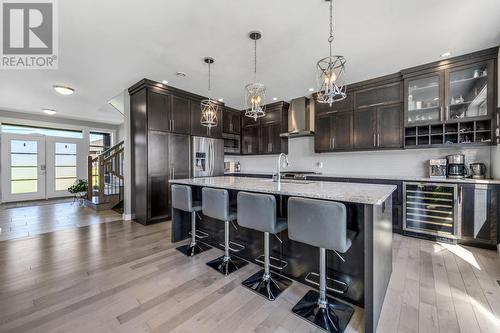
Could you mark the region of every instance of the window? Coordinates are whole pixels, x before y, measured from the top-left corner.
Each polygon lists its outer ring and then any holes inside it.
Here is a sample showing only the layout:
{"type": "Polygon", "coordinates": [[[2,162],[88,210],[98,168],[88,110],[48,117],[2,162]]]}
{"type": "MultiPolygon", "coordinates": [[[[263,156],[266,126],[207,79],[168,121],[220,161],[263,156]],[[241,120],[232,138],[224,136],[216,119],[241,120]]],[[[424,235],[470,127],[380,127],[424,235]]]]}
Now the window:
{"type": "Polygon", "coordinates": [[[77,145],[73,143],[55,143],[55,190],[58,191],[66,190],[76,181],[77,177],[77,145]]]}
{"type": "Polygon", "coordinates": [[[50,128],[36,127],[17,125],[6,124],[2,124],[2,133],[25,134],[39,134],[49,136],[61,137],[78,138],[83,138],[83,134],[82,131],[74,130],[56,129],[50,128]]]}
{"type": "Polygon", "coordinates": [[[11,140],[11,147],[11,194],[34,193],[38,192],[38,145],[36,141],[11,140]]]}
{"type": "Polygon", "coordinates": [[[109,133],[90,132],[90,143],[89,147],[90,155],[93,157],[95,157],[102,153],[105,150],[111,147],[111,137],[109,133]]]}

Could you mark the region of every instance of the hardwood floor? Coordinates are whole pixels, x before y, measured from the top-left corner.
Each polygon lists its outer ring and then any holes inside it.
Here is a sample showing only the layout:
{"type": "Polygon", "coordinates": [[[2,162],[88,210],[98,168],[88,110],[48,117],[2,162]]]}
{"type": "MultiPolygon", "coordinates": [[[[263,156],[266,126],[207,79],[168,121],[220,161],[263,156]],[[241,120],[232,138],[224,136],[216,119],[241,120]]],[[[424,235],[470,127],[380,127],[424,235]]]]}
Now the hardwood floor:
{"type": "MultiPolygon", "coordinates": [[[[0,242],[0,332],[274,332],[320,332],[316,328],[292,314],[290,310],[309,288],[296,282],[274,302],[268,302],[240,285],[242,280],[260,269],[252,264],[225,278],[204,264],[223,253],[219,249],[213,249],[193,258],[187,258],[174,249],[181,244],[170,244],[170,222],[145,227],[132,222],[115,221],[47,233],[30,237],[0,242]]],[[[500,276],[500,256],[493,251],[446,245],[394,235],[394,270],[379,326],[379,332],[499,332],[500,304],[500,287],[496,281],[500,276]]],[[[346,332],[363,332],[362,309],[357,308],[346,332]]]]}
{"type": "Polygon", "coordinates": [[[58,199],[56,200],[47,200],[32,202],[9,203],[0,205],[0,240],[14,239],[18,238],[27,237],[53,231],[73,228],[83,226],[121,220],[121,214],[111,210],[97,212],[87,207],[72,202],[72,199],[58,199]]]}

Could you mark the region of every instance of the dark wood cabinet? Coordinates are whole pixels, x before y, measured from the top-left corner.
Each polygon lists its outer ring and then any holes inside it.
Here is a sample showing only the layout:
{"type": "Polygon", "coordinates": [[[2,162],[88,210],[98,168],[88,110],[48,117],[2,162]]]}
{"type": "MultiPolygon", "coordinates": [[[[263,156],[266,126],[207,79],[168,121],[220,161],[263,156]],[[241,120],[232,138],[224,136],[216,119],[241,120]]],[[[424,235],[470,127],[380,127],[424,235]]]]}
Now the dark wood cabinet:
{"type": "Polygon", "coordinates": [[[478,184],[461,184],[459,187],[459,196],[458,200],[461,205],[461,214],[462,218],[461,225],[461,233],[459,242],[464,244],[496,248],[498,241],[498,222],[499,214],[498,210],[499,196],[498,186],[478,184]]]}
{"type": "Polygon", "coordinates": [[[259,154],[259,128],[258,124],[253,126],[247,126],[242,128],[241,139],[241,153],[244,155],[248,155],[259,154]]]}
{"type": "Polygon", "coordinates": [[[184,134],[190,134],[190,114],[189,99],[182,97],[172,95],[171,100],[171,114],[170,118],[171,124],[170,124],[172,132],[184,134]]]}
{"type": "Polygon", "coordinates": [[[169,131],[170,129],[171,100],[171,96],[149,90],[147,92],[148,95],[147,102],[148,118],[147,116],[148,124],[148,128],[151,130],[169,131]]]}
{"type": "Polygon", "coordinates": [[[367,88],[360,90],[355,92],[355,108],[357,109],[367,107],[374,107],[393,103],[397,103],[401,102],[403,98],[402,94],[403,94],[401,82],[395,82],[397,83],[382,84],[375,87],[367,88]]]}
{"type": "Polygon", "coordinates": [[[240,134],[241,132],[241,111],[238,110],[225,107],[223,111],[223,117],[222,115],[223,123],[223,133],[234,134],[240,134]]]}
{"type": "Polygon", "coordinates": [[[353,111],[349,112],[326,113],[316,118],[315,143],[315,152],[341,151],[346,150],[351,150],[353,147],[353,111]]]}
{"type": "Polygon", "coordinates": [[[367,108],[360,110],[356,110],[353,117],[354,119],[354,148],[359,149],[371,149],[376,147],[376,108],[367,108]]]}
{"type": "Polygon", "coordinates": [[[245,116],[241,111],[241,154],[245,155],[266,154],[288,153],[288,138],[282,138],[280,134],[288,131],[288,103],[282,102],[276,102],[266,106],[266,115],[256,120],[245,116]]]}
{"type": "Polygon", "coordinates": [[[132,193],[132,209],[136,221],[145,225],[162,221],[171,217],[171,204],[169,180],[175,178],[188,178],[190,174],[190,135],[172,132],[189,132],[189,100],[176,92],[159,89],[157,84],[144,80],[129,89],[130,97],[131,121],[132,181],[131,185],[132,193]]]}
{"type": "Polygon", "coordinates": [[[221,103],[217,111],[217,126],[211,128],[201,125],[201,100],[192,99],[190,100],[191,120],[191,135],[218,138],[222,138],[223,118],[223,112],[222,114],[223,106],[221,103]]]}
{"type": "Polygon", "coordinates": [[[382,106],[377,108],[376,131],[377,129],[377,148],[401,148],[403,145],[403,125],[402,120],[403,112],[401,103],[397,103],[390,105],[382,106]]]}
{"type": "Polygon", "coordinates": [[[353,148],[353,112],[340,112],[332,115],[330,124],[331,128],[332,146],[332,151],[341,150],[349,150],[353,148]]]}

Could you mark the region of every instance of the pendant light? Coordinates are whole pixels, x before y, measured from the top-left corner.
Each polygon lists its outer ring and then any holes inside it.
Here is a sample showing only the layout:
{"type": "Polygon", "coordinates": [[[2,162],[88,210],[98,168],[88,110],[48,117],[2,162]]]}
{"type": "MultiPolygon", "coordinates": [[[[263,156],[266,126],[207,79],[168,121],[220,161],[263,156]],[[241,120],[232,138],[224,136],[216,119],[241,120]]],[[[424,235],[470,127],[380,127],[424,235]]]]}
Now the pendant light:
{"type": "Polygon", "coordinates": [[[317,63],[318,76],[317,74],[318,82],[318,91],[316,99],[319,103],[327,103],[331,106],[333,102],[342,100],[346,98],[346,94],[345,73],[345,65],[346,61],[344,57],[339,55],[332,55],[332,43],[334,39],[333,34],[333,0],[329,0],[330,4],[330,34],[328,39],[329,45],[329,56],[319,60],[317,63]]]}
{"type": "Polygon", "coordinates": [[[217,126],[217,117],[218,105],[215,101],[211,99],[211,66],[215,61],[212,57],[208,57],[204,58],[204,63],[208,64],[208,94],[209,98],[201,101],[201,125],[210,128],[217,126]]]}
{"type": "Polygon", "coordinates": [[[257,42],[263,35],[257,31],[253,31],[249,33],[249,38],[254,41],[254,78],[253,83],[249,84],[245,86],[246,104],[247,108],[245,112],[245,116],[255,119],[265,116],[265,103],[266,87],[261,83],[257,83],[257,42]]]}

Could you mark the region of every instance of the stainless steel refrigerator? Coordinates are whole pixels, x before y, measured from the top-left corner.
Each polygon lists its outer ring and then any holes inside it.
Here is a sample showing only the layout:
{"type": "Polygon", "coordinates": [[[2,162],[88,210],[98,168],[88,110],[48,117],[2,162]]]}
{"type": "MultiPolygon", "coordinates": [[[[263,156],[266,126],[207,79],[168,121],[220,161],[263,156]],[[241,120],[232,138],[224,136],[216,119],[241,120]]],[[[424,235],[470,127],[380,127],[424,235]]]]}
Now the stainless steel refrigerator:
{"type": "Polygon", "coordinates": [[[224,175],[224,141],[220,139],[192,136],[192,163],[193,177],[199,177],[222,176],[224,175]]]}

